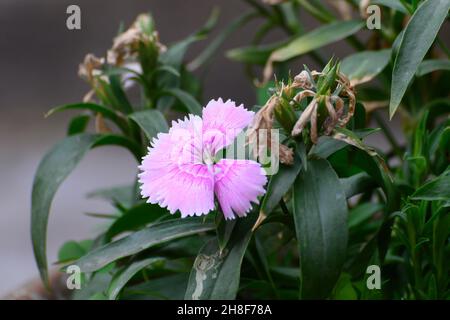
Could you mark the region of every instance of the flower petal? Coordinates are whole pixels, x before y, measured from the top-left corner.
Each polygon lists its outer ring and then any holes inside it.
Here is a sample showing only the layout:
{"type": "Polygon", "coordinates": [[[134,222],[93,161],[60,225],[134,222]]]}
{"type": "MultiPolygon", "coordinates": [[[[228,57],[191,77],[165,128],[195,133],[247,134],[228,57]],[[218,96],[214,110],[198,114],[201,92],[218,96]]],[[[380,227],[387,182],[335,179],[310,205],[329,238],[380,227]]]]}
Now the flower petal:
{"type": "Polygon", "coordinates": [[[252,206],[251,202],[258,204],[258,196],[262,195],[266,192],[263,187],[267,181],[264,171],[259,163],[251,160],[243,160],[223,159],[214,165],[215,179],[214,190],[226,219],[234,219],[236,215],[240,217],[246,216],[252,206]]]}
{"type": "Polygon", "coordinates": [[[202,116],[203,118],[203,137],[204,143],[209,144],[213,147],[213,151],[216,152],[225,147],[231,144],[236,137],[245,127],[249,125],[253,118],[254,112],[246,110],[243,105],[237,106],[234,101],[228,100],[225,102],[220,98],[217,100],[211,100],[203,110],[202,116]]]}
{"type": "Polygon", "coordinates": [[[139,174],[139,181],[141,185],[141,195],[148,198],[148,202],[158,204],[162,207],[166,207],[172,214],[179,210],[182,217],[205,214],[214,209],[214,179],[212,168],[202,163],[201,147],[201,135],[196,134],[199,128],[201,133],[201,119],[193,116],[173,123],[169,133],[161,133],[153,141],[148,154],[143,159],[142,165],[138,168],[143,171],[139,174]]]}

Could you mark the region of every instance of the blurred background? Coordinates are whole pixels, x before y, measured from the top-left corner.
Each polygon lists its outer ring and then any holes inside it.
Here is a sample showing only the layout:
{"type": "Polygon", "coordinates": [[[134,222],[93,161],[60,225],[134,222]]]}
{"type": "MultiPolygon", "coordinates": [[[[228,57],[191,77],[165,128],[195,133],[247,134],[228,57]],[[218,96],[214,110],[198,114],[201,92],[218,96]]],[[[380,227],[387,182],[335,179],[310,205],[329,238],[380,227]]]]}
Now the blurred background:
{"type": "MultiPolygon", "coordinates": [[[[80,101],[89,88],[77,75],[78,66],[87,52],[102,56],[111,45],[121,22],[127,27],[140,12],[152,12],[163,44],[168,44],[185,37],[203,25],[214,7],[220,7],[221,12],[219,22],[210,39],[224,26],[247,9],[246,3],[239,0],[163,0],[94,1],[30,0],[1,0],[0,8],[0,138],[0,297],[38,275],[32,251],[30,236],[30,196],[34,173],[41,158],[49,148],[65,136],[69,113],[60,113],[45,120],[44,113],[54,106],[80,101]],[[81,7],[81,30],[67,30],[66,25],[66,7],[72,3],[81,7]]],[[[55,261],[59,246],[68,240],[81,240],[94,235],[99,220],[85,216],[85,212],[107,213],[111,208],[104,202],[86,199],[85,194],[97,188],[131,183],[136,173],[136,163],[126,151],[111,147],[103,147],[90,152],[60,188],[53,203],[48,230],[48,253],[49,265],[55,261]]],[[[245,45],[252,34],[254,24],[250,24],[229,38],[207,73],[204,91],[204,102],[216,97],[230,98],[246,105],[255,104],[255,95],[251,83],[245,76],[242,66],[226,59],[223,54],[228,49],[245,45]]],[[[344,43],[330,45],[322,52],[326,58],[333,56],[342,57],[351,51],[344,43]]],[[[206,46],[207,40],[195,45],[189,53],[188,58],[206,46]]],[[[305,24],[311,29],[317,24],[304,14],[305,24]]],[[[370,138],[372,143],[383,146],[380,136],[375,135],[370,138]]],[[[268,41],[280,39],[281,34],[270,34],[268,41]]],[[[315,67],[308,59],[298,61],[298,67],[305,63],[315,67]]]]}

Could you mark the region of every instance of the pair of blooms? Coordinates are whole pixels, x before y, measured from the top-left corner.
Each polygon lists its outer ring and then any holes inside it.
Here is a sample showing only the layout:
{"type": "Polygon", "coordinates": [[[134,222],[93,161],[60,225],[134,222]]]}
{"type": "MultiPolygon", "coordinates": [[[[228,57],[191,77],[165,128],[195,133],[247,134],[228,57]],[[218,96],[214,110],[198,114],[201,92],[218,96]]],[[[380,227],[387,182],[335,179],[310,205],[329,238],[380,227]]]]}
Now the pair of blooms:
{"type": "Polygon", "coordinates": [[[210,101],[203,110],[202,117],[190,115],[183,120],[174,121],[168,133],[160,133],[154,138],[140,167],[139,181],[141,185],[141,196],[148,198],[147,202],[166,207],[172,214],[179,210],[182,217],[206,214],[215,209],[215,197],[218,202],[226,219],[234,219],[236,215],[243,218],[252,208],[252,203],[258,203],[258,197],[265,193],[264,186],[267,181],[264,170],[258,162],[245,159],[217,159],[218,153],[225,148],[233,143],[238,134],[253,121],[254,113],[245,109],[242,105],[237,107],[233,101],[219,99],[210,101]]]}

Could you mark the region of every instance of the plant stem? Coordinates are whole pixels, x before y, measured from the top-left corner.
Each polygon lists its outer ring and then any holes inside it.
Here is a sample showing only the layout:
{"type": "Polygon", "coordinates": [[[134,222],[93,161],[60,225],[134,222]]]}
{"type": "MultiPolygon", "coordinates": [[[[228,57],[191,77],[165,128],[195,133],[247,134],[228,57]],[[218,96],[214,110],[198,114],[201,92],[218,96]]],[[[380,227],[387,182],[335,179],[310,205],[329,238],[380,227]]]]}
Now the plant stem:
{"type": "Polygon", "coordinates": [[[286,205],[286,204],[282,198],[279,203],[280,206],[284,214],[285,214],[289,215],[290,213],[286,205]]]}

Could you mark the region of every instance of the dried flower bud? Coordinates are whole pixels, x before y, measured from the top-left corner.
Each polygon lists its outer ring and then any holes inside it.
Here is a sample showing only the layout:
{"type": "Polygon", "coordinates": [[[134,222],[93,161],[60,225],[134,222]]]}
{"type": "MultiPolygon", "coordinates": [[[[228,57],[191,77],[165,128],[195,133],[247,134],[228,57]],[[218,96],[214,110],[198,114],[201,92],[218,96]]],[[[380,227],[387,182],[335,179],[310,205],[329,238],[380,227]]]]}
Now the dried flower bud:
{"type": "Polygon", "coordinates": [[[309,75],[307,71],[305,70],[303,70],[303,71],[294,77],[294,81],[293,84],[295,87],[307,89],[312,89],[313,87],[313,85],[309,75]]]}

